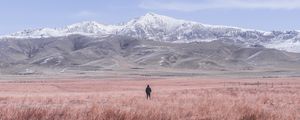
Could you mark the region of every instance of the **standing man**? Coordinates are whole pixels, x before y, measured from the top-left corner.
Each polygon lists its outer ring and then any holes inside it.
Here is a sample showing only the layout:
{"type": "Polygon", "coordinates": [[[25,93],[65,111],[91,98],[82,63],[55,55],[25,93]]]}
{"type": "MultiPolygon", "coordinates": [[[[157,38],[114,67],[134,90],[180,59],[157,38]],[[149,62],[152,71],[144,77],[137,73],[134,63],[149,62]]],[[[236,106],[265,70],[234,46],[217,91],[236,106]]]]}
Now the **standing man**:
{"type": "Polygon", "coordinates": [[[146,90],[147,99],[151,99],[151,91],[152,91],[149,85],[148,84],[146,88],[145,92],[146,90]]]}

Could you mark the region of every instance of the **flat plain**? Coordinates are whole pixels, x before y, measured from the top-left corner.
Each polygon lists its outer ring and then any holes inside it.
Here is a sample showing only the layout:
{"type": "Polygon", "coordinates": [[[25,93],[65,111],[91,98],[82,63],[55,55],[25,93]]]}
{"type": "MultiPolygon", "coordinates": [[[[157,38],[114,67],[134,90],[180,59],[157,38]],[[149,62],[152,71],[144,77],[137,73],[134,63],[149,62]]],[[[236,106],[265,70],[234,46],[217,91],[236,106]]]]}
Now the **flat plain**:
{"type": "Polygon", "coordinates": [[[149,76],[139,77],[103,77],[97,78],[83,75],[79,77],[62,77],[58,76],[54,77],[22,76],[2,76],[0,84],[0,119],[3,120],[221,120],[300,120],[300,77],[285,77],[267,78],[253,77],[245,78],[200,76],[180,77],[153,77],[149,76]],[[148,83],[153,90],[151,100],[147,100],[145,94],[145,88],[148,83]]]}

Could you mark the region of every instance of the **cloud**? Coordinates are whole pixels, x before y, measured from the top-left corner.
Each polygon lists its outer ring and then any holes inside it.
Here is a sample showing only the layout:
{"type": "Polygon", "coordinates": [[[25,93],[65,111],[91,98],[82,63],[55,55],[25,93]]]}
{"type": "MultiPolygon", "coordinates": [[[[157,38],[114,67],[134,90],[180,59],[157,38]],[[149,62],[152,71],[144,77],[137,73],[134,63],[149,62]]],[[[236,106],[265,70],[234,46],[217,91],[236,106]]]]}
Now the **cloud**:
{"type": "Polygon", "coordinates": [[[74,15],[77,17],[80,17],[84,18],[95,17],[97,14],[93,12],[87,10],[84,10],[80,11],[74,15]]]}
{"type": "Polygon", "coordinates": [[[193,0],[175,0],[171,1],[169,0],[165,1],[154,0],[150,1],[144,1],[139,4],[140,9],[141,8],[155,10],[166,10],[187,11],[195,11],[211,9],[283,9],[287,10],[292,9],[300,9],[300,0],[197,0],[199,1],[193,0]]]}

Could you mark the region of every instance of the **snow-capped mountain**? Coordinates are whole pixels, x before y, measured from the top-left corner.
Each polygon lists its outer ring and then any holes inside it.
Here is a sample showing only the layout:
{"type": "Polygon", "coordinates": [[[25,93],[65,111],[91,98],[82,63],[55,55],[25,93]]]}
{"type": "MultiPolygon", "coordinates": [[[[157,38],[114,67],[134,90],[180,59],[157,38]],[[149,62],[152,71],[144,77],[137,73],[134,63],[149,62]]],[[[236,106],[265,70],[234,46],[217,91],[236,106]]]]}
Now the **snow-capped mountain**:
{"type": "Polygon", "coordinates": [[[12,38],[34,38],[51,37],[55,37],[66,36],[74,34],[89,35],[93,35],[97,36],[100,35],[104,35],[108,34],[115,33],[119,26],[110,25],[106,25],[100,24],[94,21],[86,21],[84,22],[78,23],[62,28],[54,28],[56,29],[48,28],[34,29],[30,29],[19,32],[14,33],[10,35],[3,36],[3,37],[12,38]]]}
{"type": "Polygon", "coordinates": [[[260,45],[270,48],[274,48],[287,51],[294,52],[300,52],[300,36],[299,31],[277,31],[267,32],[256,30],[245,29],[234,27],[212,25],[208,25],[196,22],[190,21],[181,20],[165,16],[152,13],[147,13],[147,14],[138,18],[133,19],[126,23],[121,25],[106,25],[98,23],[94,21],[89,21],[75,24],[62,28],[54,28],[56,29],[48,28],[26,30],[8,35],[3,36],[0,38],[31,38],[54,37],[66,36],[74,34],[78,34],[90,36],[117,35],[121,35],[133,37],[141,39],[149,39],[159,41],[167,42],[186,43],[198,41],[201,42],[208,42],[216,40],[231,41],[232,44],[238,44],[246,46],[246,47],[260,45]]]}

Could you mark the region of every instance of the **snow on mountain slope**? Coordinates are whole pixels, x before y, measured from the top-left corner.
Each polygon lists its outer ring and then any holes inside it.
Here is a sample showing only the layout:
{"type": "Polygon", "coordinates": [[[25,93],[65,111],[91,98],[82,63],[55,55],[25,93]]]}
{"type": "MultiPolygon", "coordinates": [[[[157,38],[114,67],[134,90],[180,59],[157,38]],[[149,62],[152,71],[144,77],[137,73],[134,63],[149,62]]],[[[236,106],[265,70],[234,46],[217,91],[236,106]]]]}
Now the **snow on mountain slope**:
{"type": "Polygon", "coordinates": [[[18,32],[8,35],[2,36],[2,38],[7,38],[5,37],[10,38],[37,38],[46,37],[59,36],[63,36],[66,34],[62,32],[55,29],[49,28],[42,28],[40,29],[29,29],[22,31],[18,32]]]}
{"type": "MultiPolygon", "coordinates": [[[[232,31],[247,31],[249,30],[234,27],[218,26],[201,24],[196,22],[175,19],[170,17],[165,16],[152,13],[147,13],[147,14],[138,18],[132,20],[122,25],[106,25],[100,24],[94,21],[89,21],[78,23],[62,28],[54,29],[48,28],[34,29],[26,30],[7,35],[1,37],[22,38],[28,38],[49,37],[53,37],[64,36],[72,34],[94,35],[111,34],[130,35],[134,37],[137,37],[157,40],[158,39],[162,39],[165,41],[170,41],[170,39],[174,39],[179,40],[184,38],[189,40],[190,38],[182,36],[191,36],[191,32],[199,30],[205,31],[216,32],[232,31]]],[[[198,36],[193,36],[196,37],[198,36]]]]}
{"type": "Polygon", "coordinates": [[[189,21],[177,19],[153,13],[147,13],[147,14],[138,18],[133,19],[126,23],[121,25],[106,25],[98,23],[94,21],[89,21],[78,23],[62,28],[53,29],[51,28],[34,29],[26,30],[8,35],[3,36],[0,38],[31,38],[54,37],[66,36],[74,34],[78,34],[90,36],[117,35],[122,35],[129,36],[141,39],[150,39],[158,41],[171,42],[182,43],[186,43],[198,41],[203,42],[208,42],[216,40],[231,40],[232,44],[238,44],[246,46],[251,46],[262,45],[266,47],[284,50],[292,52],[300,52],[299,46],[300,42],[300,36],[299,31],[276,31],[266,32],[257,30],[245,29],[234,27],[213,25],[209,25],[196,22],[189,21]]]}
{"type": "Polygon", "coordinates": [[[126,24],[123,27],[118,33],[122,35],[126,35],[140,38],[151,39],[161,41],[176,42],[180,42],[203,41],[210,41],[215,40],[218,36],[214,35],[217,33],[224,34],[231,34],[237,32],[247,31],[249,30],[233,27],[209,25],[208,25],[195,22],[176,19],[169,17],[156,14],[152,13],[149,13],[144,16],[135,19],[130,21],[126,24]]]}
{"type": "Polygon", "coordinates": [[[100,24],[94,21],[85,21],[85,22],[74,24],[66,27],[60,30],[63,32],[71,34],[96,34],[94,35],[108,34],[115,33],[119,26],[111,25],[106,25],[100,24]]]}
{"type": "Polygon", "coordinates": [[[106,25],[100,24],[94,21],[87,21],[79,23],[78,23],[62,28],[58,28],[54,29],[50,28],[32,29],[25,30],[20,32],[18,32],[8,35],[2,36],[3,39],[3,37],[10,38],[35,38],[50,37],[54,37],[65,36],[73,34],[90,35],[103,35],[115,33],[119,26],[110,25],[106,25]]]}
{"type": "Polygon", "coordinates": [[[126,24],[123,27],[118,33],[122,35],[126,35],[141,38],[145,38],[157,40],[162,40],[166,39],[167,36],[168,38],[168,33],[170,33],[176,29],[181,25],[185,23],[189,23],[188,21],[180,20],[175,19],[170,17],[159,15],[153,13],[149,13],[144,16],[134,19],[130,21],[126,24]]]}
{"type": "Polygon", "coordinates": [[[285,50],[291,52],[300,52],[300,36],[299,32],[293,31],[287,31],[285,32],[280,32],[280,34],[278,35],[274,35],[275,33],[273,34],[274,38],[271,39],[269,43],[264,45],[265,47],[269,48],[273,48],[281,50],[285,50]]]}

